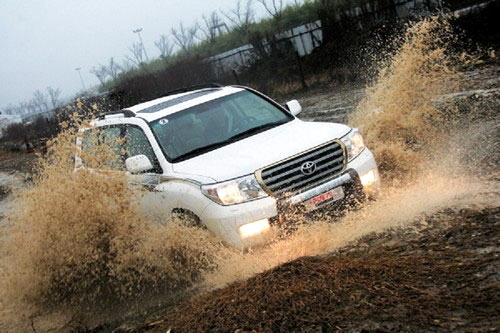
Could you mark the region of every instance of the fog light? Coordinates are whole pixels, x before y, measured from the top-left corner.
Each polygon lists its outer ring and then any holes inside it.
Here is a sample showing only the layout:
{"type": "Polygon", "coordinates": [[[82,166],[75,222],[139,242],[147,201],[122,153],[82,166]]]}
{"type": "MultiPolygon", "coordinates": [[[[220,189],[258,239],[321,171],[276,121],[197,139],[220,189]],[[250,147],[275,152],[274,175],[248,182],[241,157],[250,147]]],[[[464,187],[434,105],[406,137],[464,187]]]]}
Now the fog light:
{"type": "Polygon", "coordinates": [[[246,224],[240,227],[239,228],[239,233],[241,238],[246,238],[260,234],[269,230],[270,229],[270,225],[268,219],[264,219],[246,224]]]}
{"type": "Polygon", "coordinates": [[[360,177],[361,182],[364,187],[367,187],[375,183],[377,179],[376,171],[373,169],[368,172],[360,177]]]}

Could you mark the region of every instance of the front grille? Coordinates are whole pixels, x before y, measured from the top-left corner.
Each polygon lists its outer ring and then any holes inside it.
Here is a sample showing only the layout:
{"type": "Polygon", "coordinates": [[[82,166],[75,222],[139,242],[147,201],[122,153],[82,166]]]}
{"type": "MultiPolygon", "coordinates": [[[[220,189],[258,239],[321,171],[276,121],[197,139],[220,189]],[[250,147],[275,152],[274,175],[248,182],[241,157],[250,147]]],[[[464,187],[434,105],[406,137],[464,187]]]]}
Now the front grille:
{"type": "Polygon", "coordinates": [[[294,195],[332,178],[340,173],[343,169],[346,161],[344,149],[341,143],[337,141],[333,141],[267,167],[257,171],[256,176],[268,192],[276,196],[290,195],[294,195]],[[301,169],[305,162],[314,162],[316,165],[316,169],[311,175],[305,175],[301,169]]]}

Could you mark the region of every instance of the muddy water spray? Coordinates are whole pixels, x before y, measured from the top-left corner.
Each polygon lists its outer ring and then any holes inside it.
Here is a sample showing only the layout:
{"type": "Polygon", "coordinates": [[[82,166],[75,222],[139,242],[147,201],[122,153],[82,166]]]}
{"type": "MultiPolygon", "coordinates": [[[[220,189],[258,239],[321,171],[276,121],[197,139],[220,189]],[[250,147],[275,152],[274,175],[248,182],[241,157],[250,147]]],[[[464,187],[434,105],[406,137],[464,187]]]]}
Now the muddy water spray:
{"type": "MultiPolygon", "coordinates": [[[[212,255],[225,249],[205,231],[185,227],[174,223],[162,225],[145,221],[137,212],[135,203],[140,195],[129,187],[123,173],[106,171],[107,166],[117,157],[110,145],[94,145],[94,151],[80,153],[86,164],[93,166],[94,171],[80,170],[74,173],[74,162],[76,130],[68,129],[54,141],[47,157],[41,160],[38,175],[33,186],[18,193],[17,202],[13,210],[7,214],[9,227],[2,230],[0,250],[0,323],[12,325],[14,332],[23,328],[32,318],[57,313],[66,318],[71,317],[75,320],[88,321],[95,312],[102,312],[124,302],[133,305],[140,295],[153,295],[161,292],[166,293],[189,286],[199,279],[201,271],[214,269],[212,255]]],[[[0,326],[0,332],[8,328],[0,326]]]]}
{"type": "Polygon", "coordinates": [[[447,125],[436,105],[436,97],[452,92],[458,88],[459,77],[451,65],[452,59],[447,46],[452,37],[450,25],[436,18],[424,20],[410,27],[402,38],[402,45],[393,56],[381,63],[381,69],[375,84],[367,89],[367,94],[349,120],[350,124],[361,129],[367,144],[374,153],[385,181],[399,180],[420,172],[422,167],[433,157],[434,147],[446,141],[444,131],[447,125]]]}

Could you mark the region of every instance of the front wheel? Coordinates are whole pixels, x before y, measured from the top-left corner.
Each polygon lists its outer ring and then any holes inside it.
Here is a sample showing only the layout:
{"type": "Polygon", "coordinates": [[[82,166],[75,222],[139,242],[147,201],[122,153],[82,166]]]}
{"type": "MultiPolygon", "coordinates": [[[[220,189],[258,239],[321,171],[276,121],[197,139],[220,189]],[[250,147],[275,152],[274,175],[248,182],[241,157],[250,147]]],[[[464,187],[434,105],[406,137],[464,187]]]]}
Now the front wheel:
{"type": "Polygon", "coordinates": [[[183,226],[193,228],[198,228],[206,230],[207,229],[205,225],[201,223],[201,221],[198,216],[191,212],[183,209],[174,209],[172,213],[172,217],[173,221],[183,226]]]}

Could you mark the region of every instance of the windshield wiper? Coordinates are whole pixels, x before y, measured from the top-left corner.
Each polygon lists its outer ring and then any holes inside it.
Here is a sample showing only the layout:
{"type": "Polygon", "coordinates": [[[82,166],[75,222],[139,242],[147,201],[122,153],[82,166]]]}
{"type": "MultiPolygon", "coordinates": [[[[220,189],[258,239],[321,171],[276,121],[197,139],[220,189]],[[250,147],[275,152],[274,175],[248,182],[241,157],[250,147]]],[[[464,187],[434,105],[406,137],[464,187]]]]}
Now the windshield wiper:
{"type": "Polygon", "coordinates": [[[172,159],[170,161],[174,163],[182,161],[194,156],[201,154],[207,151],[209,151],[220,147],[226,145],[228,140],[223,140],[225,141],[222,141],[207,145],[202,147],[196,148],[183,154],[179,155],[179,156],[172,159]]]}
{"type": "Polygon", "coordinates": [[[284,123],[288,122],[288,120],[283,121],[278,121],[265,124],[255,127],[251,128],[247,130],[237,134],[225,140],[194,149],[183,154],[171,160],[174,163],[182,161],[194,156],[196,156],[208,151],[221,147],[233,142],[237,141],[242,138],[258,133],[270,128],[275,127],[284,123]]]}

